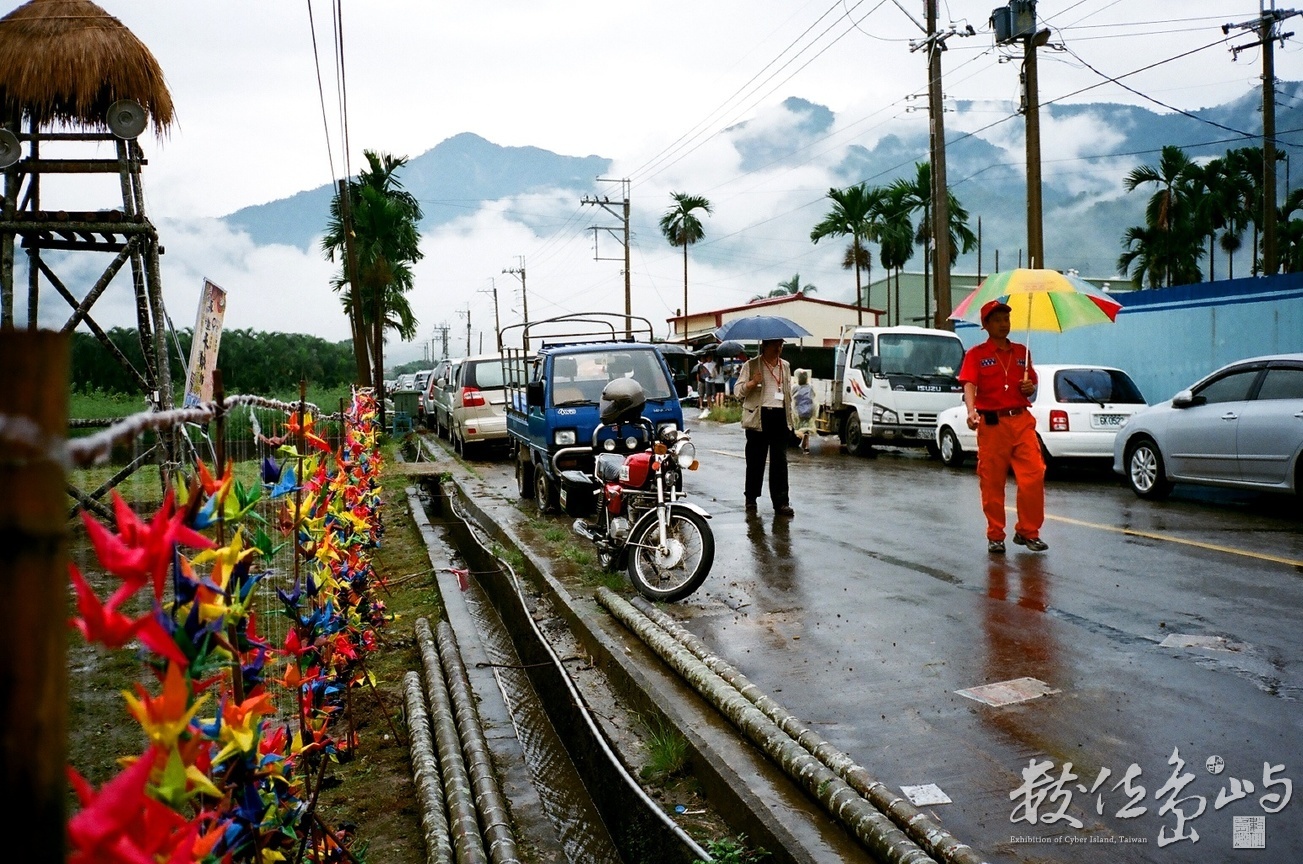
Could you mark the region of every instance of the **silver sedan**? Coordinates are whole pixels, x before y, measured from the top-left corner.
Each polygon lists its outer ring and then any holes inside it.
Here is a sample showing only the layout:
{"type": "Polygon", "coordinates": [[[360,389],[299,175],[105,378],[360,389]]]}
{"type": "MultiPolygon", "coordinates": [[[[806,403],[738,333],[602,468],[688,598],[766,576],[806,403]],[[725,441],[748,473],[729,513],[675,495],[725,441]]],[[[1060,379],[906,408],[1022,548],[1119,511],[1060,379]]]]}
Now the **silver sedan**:
{"type": "Polygon", "coordinates": [[[1298,492],[1303,488],[1303,469],[1299,455],[1303,452],[1303,354],[1283,354],[1246,359],[1227,365],[1177,394],[1169,403],[1156,404],[1132,416],[1117,435],[1114,444],[1114,471],[1123,475],[1134,492],[1142,498],[1159,499],[1169,494],[1175,482],[1271,491],[1298,492]]]}

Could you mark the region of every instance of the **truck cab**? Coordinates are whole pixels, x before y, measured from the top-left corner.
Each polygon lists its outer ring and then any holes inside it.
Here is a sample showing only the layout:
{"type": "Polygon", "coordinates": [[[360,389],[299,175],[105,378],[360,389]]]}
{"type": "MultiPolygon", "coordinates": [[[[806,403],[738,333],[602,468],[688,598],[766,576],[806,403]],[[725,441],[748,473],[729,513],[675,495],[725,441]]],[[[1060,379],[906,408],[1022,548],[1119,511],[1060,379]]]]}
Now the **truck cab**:
{"type": "MultiPolygon", "coordinates": [[[[612,331],[606,339],[583,333],[545,339],[535,354],[526,349],[505,349],[505,362],[519,367],[506,377],[508,381],[524,381],[523,386],[508,385],[506,408],[509,444],[514,458],[520,498],[533,497],[541,512],[556,511],[563,470],[591,471],[595,457],[593,435],[599,423],[600,396],[607,383],[619,377],[633,378],[642,386],[647,400],[642,416],[658,431],[666,426],[684,429],[682,410],[672,374],[658,347],[650,341],[622,338],[612,331]]],[[[627,443],[614,440],[601,446],[618,453],[627,443]]],[[[564,322],[570,315],[539,324],[564,322]]]]}
{"type": "Polygon", "coordinates": [[[847,327],[843,328],[834,359],[835,379],[823,385],[820,433],[840,435],[843,444],[852,453],[868,452],[874,444],[926,447],[931,453],[935,448],[935,430],[938,413],[962,401],[963,388],[956,378],[964,355],[963,343],[953,332],[910,326],[878,327],[847,327]]]}

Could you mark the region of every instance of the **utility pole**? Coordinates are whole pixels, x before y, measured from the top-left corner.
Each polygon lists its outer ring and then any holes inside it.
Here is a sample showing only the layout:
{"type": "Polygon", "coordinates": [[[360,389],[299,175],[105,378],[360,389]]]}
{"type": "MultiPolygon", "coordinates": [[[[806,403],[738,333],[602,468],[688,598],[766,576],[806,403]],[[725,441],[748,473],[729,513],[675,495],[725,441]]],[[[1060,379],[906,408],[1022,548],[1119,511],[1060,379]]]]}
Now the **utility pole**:
{"type": "Polygon", "coordinates": [[[449,326],[447,322],[444,322],[434,328],[436,335],[440,338],[441,344],[442,358],[449,358],[449,326]]]}
{"type": "MultiPolygon", "coordinates": [[[[524,256],[518,256],[520,264],[518,268],[506,268],[501,271],[505,274],[511,274],[519,277],[521,285],[522,311],[524,320],[527,326],[529,319],[526,285],[526,272],[524,256]]],[[[524,328],[523,346],[526,353],[529,353],[529,343],[528,326],[524,328]]]]}
{"type": "MultiPolygon", "coordinates": [[[[613,203],[606,195],[600,199],[585,197],[581,200],[581,205],[595,205],[622,220],[623,261],[626,338],[632,340],[631,282],[630,263],[630,180],[626,178],[619,180],[598,177],[597,182],[621,182],[623,195],[622,212],[617,214],[612,208],[613,203]]],[[[619,260],[612,258],[604,258],[598,254],[597,245],[598,231],[603,230],[615,235],[616,229],[608,226],[589,226],[594,233],[594,260],[619,260]]]]}
{"type": "Polygon", "coordinates": [[[1048,42],[1051,32],[1047,29],[1037,30],[1035,0],[1010,0],[1007,6],[994,10],[990,22],[994,31],[997,45],[1020,44],[1024,49],[1022,70],[1020,74],[1021,95],[1022,99],[1020,109],[1025,116],[1026,204],[1028,267],[1045,268],[1043,225],[1041,149],[1040,144],[1037,49],[1048,42]]]}
{"type": "Polygon", "coordinates": [[[969,24],[962,33],[951,25],[944,33],[936,30],[937,0],[925,0],[926,25],[913,22],[927,34],[924,40],[910,43],[911,52],[923,48],[928,52],[928,67],[929,139],[931,187],[931,250],[936,307],[934,326],[940,329],[953,329],[953,323],[949,319],[952,309],[950,282],[950,260],[948,187],[946,177],[945,147],[940,53],[945,50],[945,40],[952,35],[972,35],[976,32],[969,24]]]}
{"type": "Polygon", "coordinates": [[[472,339],[472,330],[471,311],[468,303],[466,310],[456,310],[458,315],[464,316],[466,320],[466,355],[469,356],[475,353],[473,348],[472,339]]]}
{"type": "MultiPolygon", "coordinates": [[[[1037,67],[1036,48],[1048,41],[1051,32],[1047,28],[1025,37],[1025,50],[1023,74],[1027,193],[1027,235],[1029,268],[1045,268],[1043,233],[1042,186],[1037,67]]],[[[1033,21],[1035,20],[1035,5],[1033,0],[1031,4],[1033,21]]]]}
{"type": "Polygon", "coordinates": [[[1260,0],[1260,15],[1258,19],[1237,24],[1228,23],[1222,26],[1223,33],[1228,34],[1233,29],[1257,31],[1258,41],[1230,48],[1235,59],[1240,51],[1258,45],[1262,46],[1263,184],[1262,243],[1263,274],[1274,275],[1278,272],[1277,228],[1276,143],[1274,85],[1274,43],[1278,40],[1282,43],[1294,33],[1277,33],[1276,24],[1301,13],[1295,10],[1275,10],[1275,0],[1260,0]]]}
{"type": "Polygon", "coordinates": [[[495,335],[495,343],[499,354],[502,350],[501,330],[497,292],[496,291],[496,285],[494,277],[489,277],[491,284],[491,288],[489,292],[484,289],[480,289],[480,293],[492,293],[494,307],[495,335]]]}
{"type": "Polygon", "coordinates": [[[933,223],[931,240],[937,327],[954,327],[947,319],[952,309],[950,291],[949,268],[949,222],[948,189],[946,175],[944,129],[944,113],[940,54],[944,46],[937,37],[936,28],[937,0],[926,0],[928,41],[927,45],[928,59],[931,174],[933,223]]]}

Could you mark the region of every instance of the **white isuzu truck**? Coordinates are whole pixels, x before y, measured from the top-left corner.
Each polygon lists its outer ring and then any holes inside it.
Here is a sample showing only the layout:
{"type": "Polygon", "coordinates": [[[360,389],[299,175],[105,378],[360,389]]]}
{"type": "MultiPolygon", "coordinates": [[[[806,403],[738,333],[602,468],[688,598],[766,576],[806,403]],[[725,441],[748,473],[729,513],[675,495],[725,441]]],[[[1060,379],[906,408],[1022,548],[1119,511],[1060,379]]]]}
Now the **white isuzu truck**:
{"type": "Polygon", "coordinates": [[[834,379],[812,379],[817,411],[816,428],[821,435],[838,435],[847,451],[854,454],[869,454],[874,445],[925,447],[934,457],[937,414],[962,402],[962,388],[957,379],[964,352],[963,342],[953,332],[910,326],[876,327],[846,325],[834,353],[834,379]]]}

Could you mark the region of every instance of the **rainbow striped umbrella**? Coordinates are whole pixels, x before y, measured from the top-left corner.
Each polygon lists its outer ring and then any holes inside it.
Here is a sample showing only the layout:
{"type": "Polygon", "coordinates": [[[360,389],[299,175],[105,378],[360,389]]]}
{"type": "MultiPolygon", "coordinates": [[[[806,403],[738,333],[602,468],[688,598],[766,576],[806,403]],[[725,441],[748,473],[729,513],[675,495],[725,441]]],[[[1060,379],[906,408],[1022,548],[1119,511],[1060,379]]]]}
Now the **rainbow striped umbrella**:
{"type": "Polygon", "coordinates": [[[1020,268],[991,274],[956,307],[950,318],[980,324],[980,309],[991,300],[1000,300],[1011,307],[1010,320],[1015,329],[1058,332],[1085,325],[1114,322],[1121,307],[1119,302],[1081,278],[1053,270],[1020,268]]]}

